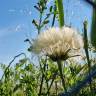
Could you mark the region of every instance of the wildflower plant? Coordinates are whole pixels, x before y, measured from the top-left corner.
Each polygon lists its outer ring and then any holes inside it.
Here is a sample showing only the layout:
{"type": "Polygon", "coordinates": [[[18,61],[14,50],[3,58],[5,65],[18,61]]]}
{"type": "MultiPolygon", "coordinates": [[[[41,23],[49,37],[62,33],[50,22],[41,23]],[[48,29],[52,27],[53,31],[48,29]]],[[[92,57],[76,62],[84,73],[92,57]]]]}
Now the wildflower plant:
{"type": "Polygon", "coordinates": [[[65,91],[67,91],[65,84],[66,83],[64,77],[65,79],[63,72],[62,74],[63,69],[62,71],[62,66],[61,62],[62,60],[64,61],[68,59],[69,58],[77,56],[80,56],[80,49],[83,48],[83,41],[81,36],[75,29],[65,26],[64,25],[64,18],[62,0],[56,0],[57,10],[57,11],[59,18],[59,22],[60,28],[56,27],[56,28],[54,27],[50,28],[43,32],[41,32],[33,42],[33,44],[31,46],[31,50],[33,53],[40,54],[47,56],[52,59],[52,60],[57,62],[59,71],[60,72],[60,76],[62,81],[62,85],[65,91]]]}

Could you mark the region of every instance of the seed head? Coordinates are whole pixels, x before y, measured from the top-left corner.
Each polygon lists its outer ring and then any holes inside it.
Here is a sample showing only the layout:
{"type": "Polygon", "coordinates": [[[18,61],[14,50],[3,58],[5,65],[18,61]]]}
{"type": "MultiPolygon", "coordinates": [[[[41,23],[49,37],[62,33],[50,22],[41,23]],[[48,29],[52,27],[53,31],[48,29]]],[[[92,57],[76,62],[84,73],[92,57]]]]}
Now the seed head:
{"type": "Polygon", "coordinates": [[[32,47],[33,45],[32,50],[33,52],[37,54],[43,53],[43,54],[48,56],[53,60],[62,59],[60,60],[65,60],[71,56],[71,55],[76,53],[76,52],[82,48],[83,48],[83,40],[81,35],[74,29],[67,27],[64,26],[63,28],[50,28],[47,30],[39,34],[37,38],[34,41],[32,47]]]}

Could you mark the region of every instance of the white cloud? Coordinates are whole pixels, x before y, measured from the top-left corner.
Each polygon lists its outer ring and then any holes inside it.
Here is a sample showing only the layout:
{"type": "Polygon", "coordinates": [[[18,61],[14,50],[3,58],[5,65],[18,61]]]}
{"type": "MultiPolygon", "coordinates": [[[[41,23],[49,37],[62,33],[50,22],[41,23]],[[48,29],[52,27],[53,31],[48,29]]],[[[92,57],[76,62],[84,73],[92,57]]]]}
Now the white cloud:
{"type": "Polygon", "coordinates": [[[8,12],[11,13],[21,14],[26,15],[30,15],[28,16],[32,15],[32,10],[31,9],[26,7],[27,8],[21,9],[9,9],[8,12]]]}
{"type": "Polygon", "coordinates": [[[16,24],[18,25],[14,25],[2,28],[1,30],[0,28],[0,38],[2,38],[3,37],[14,33],[17,32],[25,31],[26,29],[25,25],[23,24],[16,24]]]}
{"type": "Polygon", "coordinates": [[[25,9],[21,9],[18,11],[22,14],[27,15],[32,15],[32,10],[31,10],[27,8],[25,9]]]}

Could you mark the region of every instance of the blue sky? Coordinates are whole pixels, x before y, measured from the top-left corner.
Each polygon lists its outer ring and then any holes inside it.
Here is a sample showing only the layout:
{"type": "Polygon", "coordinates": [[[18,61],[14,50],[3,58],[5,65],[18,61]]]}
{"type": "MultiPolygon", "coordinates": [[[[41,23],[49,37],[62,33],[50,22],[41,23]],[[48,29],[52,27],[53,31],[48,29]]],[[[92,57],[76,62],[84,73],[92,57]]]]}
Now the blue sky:
{"type": "MultiPolygon", "coordinates": [[[[37,4],[35,3],[39,1],[37,0],[1,0],[0,5],[0,62],[5,63],[7,64],[14,56],[22,52],[26,52],[24,53],[28,54],[27,50],[28,46],[24,41],[26,38],[34,37],[36,32],[36,31],[35,27],[31,24],[33,18],[38,19],[38,15],[39,15],[37,11],[35,10],[33,6],[37,4]]],[[[90,31],[91,8],[91,7],[86,5],[83,1],[84,0],[66,0],[64,1],[65,7],[65,22],[68,26],[70,24],[77,29],[77,30],[82,31],[83,26],[83,22],[86,18],[88,20],[89,24],[89,29],[90,31]]],[[[50,6],[52,1],[53,0],[49,0],[48,6],[50,6]]]]}
{"type": "Polygon", "coordinates": [[[36,0],[1,0],[0,5],[0,62],[6,63],[7,61],[7,63],[16,55],[22,52],[26,52],[27,50],[28,45],[25,43],[24,42],[25,39],[29,37],[31,33],[33,33],[32,36],[34,33],[34,26],[32,26],[32,18],[36,17],[34,7],[33,9],[33,5],[37,4],[36,3],[36,0]]]}

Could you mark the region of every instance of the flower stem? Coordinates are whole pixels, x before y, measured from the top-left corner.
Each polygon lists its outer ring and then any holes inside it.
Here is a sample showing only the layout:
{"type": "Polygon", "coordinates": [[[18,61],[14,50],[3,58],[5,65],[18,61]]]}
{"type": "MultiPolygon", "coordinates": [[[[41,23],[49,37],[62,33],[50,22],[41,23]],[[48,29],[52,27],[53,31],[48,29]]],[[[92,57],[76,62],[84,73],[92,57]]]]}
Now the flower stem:
{"type": "Polygon", "coordinates": [[[56,3],[59,16],[59,25],[60,27],[64,26],[64,10],[63,12],[64,8],[63,10],[63,4],[62,0],[56,0],[56,3]]]}
{"type": "MultiPolygon", "coordinates": [[[[59,18],[59,26],[62,27],[64,26],[64,15],[63,2],[62,0],[56,0],[56,4],[58,12],[59,18]]],[[[59,72],[60,72],[60,76],[62,81],[62,85],[65,91],[66,93],[67,91],[67,90],[65,86],[65,82],[62,71],[62,65],[60,60],[57,61],[59,72]]]]}
{"type": "Polygon", "coordinates": [[[60,60],[57,61],[59,71],[60,73],[60,77],[62,81],[62,85],[65,91],[66,93],[67,91],[65,84],[65,80],[62,72],[63,71],[62,68],[62,64],[60,60]]]}

